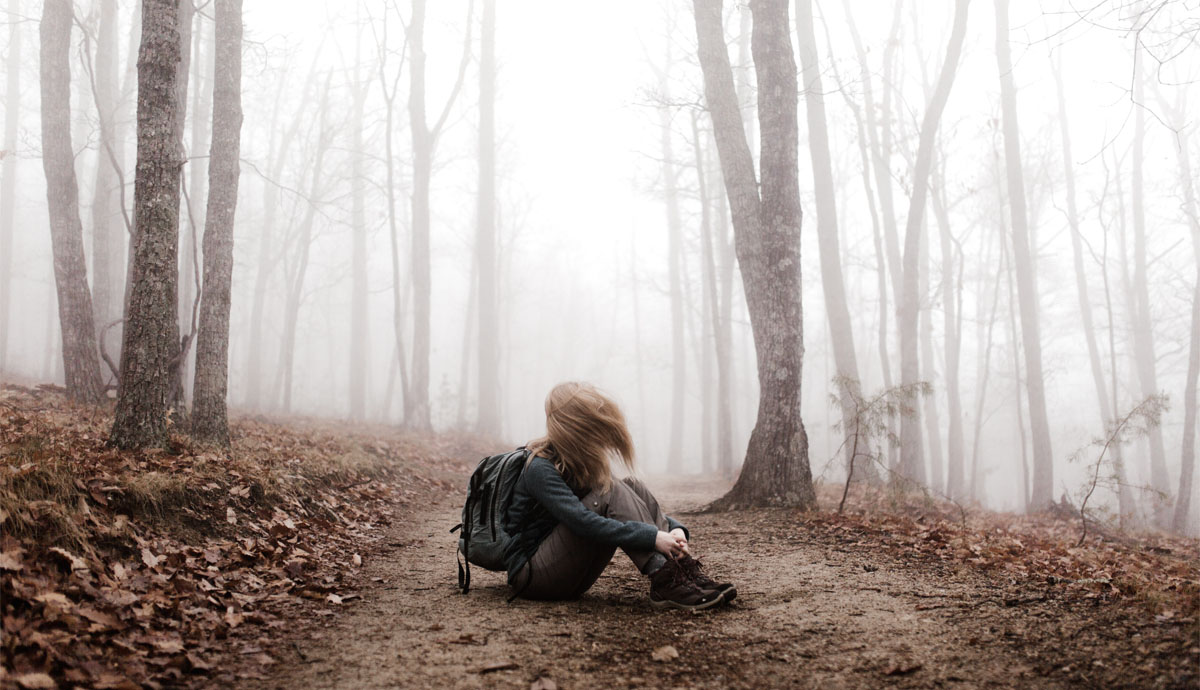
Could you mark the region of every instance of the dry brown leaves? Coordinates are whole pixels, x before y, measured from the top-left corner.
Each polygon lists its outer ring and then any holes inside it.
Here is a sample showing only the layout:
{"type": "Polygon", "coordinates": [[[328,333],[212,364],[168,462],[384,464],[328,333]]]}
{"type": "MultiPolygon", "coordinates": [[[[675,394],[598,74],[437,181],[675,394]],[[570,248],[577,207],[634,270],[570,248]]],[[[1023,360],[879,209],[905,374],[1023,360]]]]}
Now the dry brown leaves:
{"type": "Polygon", "coordinates": [[[869,509],[816,513],[805,519],[812,528],[822,530],[840,543],[874,546],[901,560],[913,559],[981,570],[1019,583],[1030,582],[1053,587],[1057,593],[1098,603],[1117,602],[1141,608],[1146,615],[1195,625],[1200,611],[1200,541],[1155,532],[1097,534],[1078,547],[1079,527],[1078,517],[1056,513],[1017,515],[956,506],[950,503],[923,500],[899,501],[894,497],[877,496],[869,509]]]}
{"type": "MultiPolygon", "coordinates": [[[[0,588],[2,600],[4,687],[90,686],[98,689],[172,685],[187,675],[209,672],[213,656],[239,627],[253,627],[266,636],[285,623],[277,614],[283,604],[301,597],[337,607],[354,601],[355,576],[371,546],[405,503],[429,492],[456,489],[441,478],[443,470],[475,455],[470,438],[405,436],[393,431],[316,422],[284,425],[249,419],[234,420],[234,450],[227,454],[189,445],[186,437],[173,437],[171,451],[119,452],[104,446],[111,419],[108,411],[69,404],[56,388],[28,389],[11,386],[0,389],[0,588]]],[[[256,657],[264,666],[276,662],[260,649],[256,657]]]]}

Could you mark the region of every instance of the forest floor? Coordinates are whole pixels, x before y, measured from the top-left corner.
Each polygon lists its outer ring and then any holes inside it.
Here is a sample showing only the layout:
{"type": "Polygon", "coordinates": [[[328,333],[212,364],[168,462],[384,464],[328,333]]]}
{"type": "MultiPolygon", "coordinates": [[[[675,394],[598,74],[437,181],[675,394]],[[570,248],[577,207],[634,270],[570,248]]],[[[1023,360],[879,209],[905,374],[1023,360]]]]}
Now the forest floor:
{"type": "Polygon", "coordinates": [[[0,392],[0,509],[4,639],[0,686],[7,687],[511,688],[1010,687],[1195,687],[1200,680],[1200,554],[1195,540],[1099,532],[1078,548],[1079,521],[1053,515],[1025,518],[853,491],[846,515],[836,514],[837,487],[824,487],[819,511],[759,510],[714,514],[694,512],[728,487],[715,480],[668,484],[650,477],[666,508],[691,528],[693,550],[713,573],[736,582],[740,594],[730,605],[700,613],[654,610],[647,601],[647,582],[620,553],[593,589],[577,602],[508,602],[503,574],[473,569],[473,591],[457,593],[452,525],[457,524],[465,478],[487,444],[469,437],[410,437],[385,429],[315,422],[237,421],[234,456],[220,461],[193,447],[132,457],[103,449],[104,413],[81,413],[53,391],[7,388],[0,392]],[[164,467],[184,475],[185,500],[143,477],[164,467]],[[160,500],[149,512],[142,494],[160,500]]]}

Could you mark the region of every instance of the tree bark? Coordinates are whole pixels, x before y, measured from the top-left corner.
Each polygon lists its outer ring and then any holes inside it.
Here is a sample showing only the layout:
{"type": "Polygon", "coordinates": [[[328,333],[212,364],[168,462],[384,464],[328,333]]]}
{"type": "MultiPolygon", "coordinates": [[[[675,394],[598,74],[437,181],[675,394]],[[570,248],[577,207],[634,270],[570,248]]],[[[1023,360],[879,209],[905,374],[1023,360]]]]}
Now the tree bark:
{"type": "Polygon", "coordinates": [[[143,0],[142,35],[138,65],[138,148],[135,187],[135,243],[130,294],[121,355],[121,383],[110,442],[123,449],[165,445],[167,438],[168,395],[179,349],[177,314],[177,259],[180,187],[181,145],[177,124],[179,100],[175,91],[180,60],[178,3],[172,0],[143,0]]]}
{"type": "Polygon", "coordinates": [[[88,286],[71,135],[70,84],[70,42],[73,14],[71,0],[48,0],[44,3],[40,31],[41,38],[40,59],[42,146],[60,324],[65,383],[69,396],[77,402],[98,403],[104,392],[101,376],[91,295],[88,286]]]}
{"type": "Polygon", "coordinates": [[[230,440],[227,413],[229,324],[233,259],[234,225],[240,174],[240,134],[243,117],[241,99],[242,0],[216,0],[215,63],[213,86],[213,132],[209,165],[209,189],[203,245],[203,287],[197,344],[192,427],[192,437],[228,447],[230,440]]]}
{"type": "Polygon", "coordinates": [[[478,279],[477,290],[478,326],[478,387],[476,431],[492,438],[500,434],[501,413],[499,370],[499,318],[497,298],[498,288],[496,253],[495,109],[496,75],[495,47],[496,15],[495,0],[483,0],[480,67],[479,182],[477,217],[477,257],[478,279]]]}
{"type": "Polygon", "coordinates": [[[760,388],[758,414],[739,479],[731,491],[713,504],[716,509],[760,504],[812,508],[816,503],[808,459],[808,441],[800,411],[803,352],[800,247],[801,216],[797,163],[797,72],[792,52],[787,0],[753,0],[752,50],[758,84],[758,111],[761,130],[761,197],[741,118],[721,22],[721,0],[694,0],[700,63],[704,74],[705,92],[734,221],[736,253],[740,264],[754,338],[760,388]]]}
{"type": "MultiPolygon", "coordinates": [[[[12,253],[16,194],[17,162],[16,151],[20,110],[20,61],[21,41],[20,22],[10,19],[5,94],[5,125],[3,145],[4,155],[0,160],[0,378],[8,369],[8,334],[12,332],[10,321],[10,312],[12,281],[12,253]]],[[[8,6],[9,16],[13,18],[20,16],[20,0],[9,0],[8,6]]]]}
{"type": "MultiPolygon", "coordinates": [[[[937,130],[955,78],[965,36],[969,0],[957,0],[952,31],[942,68],[922,122],[913,176],[913,189],[905,230],[901,295],[898,313],[901,350],[901,384],[906,387],[917,384],[920,377],[918,350],[918,318],[920,303],[919,278],[922,235],[924,231],[924,210],[937,130]]],[[[922,448],[919,403],[901,419],[901,454],[899,475],[917,484],[925,484],[925,470],[922,448]]]]}
{"type": "Polygon", "coordinates": [[[996,30],[996,51],[1001,90],[1002,121],[1012,232],[1014,266],[1016,270],[1026,374],[1026,383],[1032,436],[1033,480],[1030,510],[1043,510],[1053,501],[1053,455],[1044,392],[1045,381],[1042,363],[1036,269],[1029,242],[1029,234],[1017,114],[1016,96],[1009,43],[1008,0],[995,0],[996,30]]]}

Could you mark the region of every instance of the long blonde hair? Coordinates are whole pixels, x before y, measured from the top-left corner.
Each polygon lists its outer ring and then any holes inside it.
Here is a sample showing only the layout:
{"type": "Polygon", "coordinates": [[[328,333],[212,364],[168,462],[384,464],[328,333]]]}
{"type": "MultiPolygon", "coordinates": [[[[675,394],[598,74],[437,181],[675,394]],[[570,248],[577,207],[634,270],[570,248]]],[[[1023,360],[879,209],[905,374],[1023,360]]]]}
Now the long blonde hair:
{"type": "Polygon", "coordinates": [[[548,394],[545,403],[548,434],[527,444],[532,456],[539,455],[549,458],[564,477],[580,488],[606,490],[611,487],[612,475],[609,458],[614,453],[630,471],[634,470],[633,443],[622,412],[617,404],[591,384],[578,382],[565,382],[555,386],[548,394]]]}

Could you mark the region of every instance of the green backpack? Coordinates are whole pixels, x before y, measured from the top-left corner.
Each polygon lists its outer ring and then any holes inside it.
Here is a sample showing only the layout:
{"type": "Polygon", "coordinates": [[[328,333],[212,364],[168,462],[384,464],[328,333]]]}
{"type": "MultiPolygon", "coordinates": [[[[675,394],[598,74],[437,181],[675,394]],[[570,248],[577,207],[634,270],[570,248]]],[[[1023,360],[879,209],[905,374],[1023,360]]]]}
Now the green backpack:
{"type": "Polygon", "coordinates": [[[458,583],[463,595],[470,589],[470,568],[472,564],[494,571],[505,571],[504,549],[508,536],[504,529],[504,518],[512,499],[514,489],[530,455],[524,446],[512,451],[482,459],[470,477],[467,496],[462,512],[462,522],[451,529],[451,533],[461,530],[456,557],[458,564],[458,583]]]}

